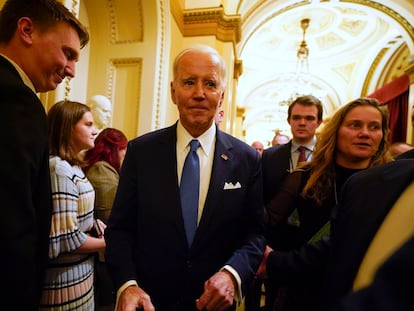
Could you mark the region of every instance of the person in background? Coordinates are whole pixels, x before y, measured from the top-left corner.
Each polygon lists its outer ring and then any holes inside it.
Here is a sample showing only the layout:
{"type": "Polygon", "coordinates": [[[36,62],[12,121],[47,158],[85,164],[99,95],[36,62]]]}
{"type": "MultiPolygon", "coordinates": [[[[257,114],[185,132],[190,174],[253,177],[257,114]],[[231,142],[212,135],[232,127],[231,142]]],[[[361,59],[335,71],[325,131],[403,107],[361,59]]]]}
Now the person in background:
{"type": "MultiPolygon", "coordinates": [[[[403,159],[410,159],[414,158],[414,148],[410,148],[412,149],[406,151],[399,154],[395,157],[396,160],[403,159]]],[[[411,124],[414,130],[414,107],[412,107],[411,118],[411,124]]],[[[412,144],[409,145],[412,146],[412,144]]]]}
{"type": "Polygon", "coordinates": [[[143,135],[129,142],[121,171],[119,185],[105,235],[107,245],[105,256],[107,266],[117,292],[116,311],[127,311],[141,308],[146,311],[183,311],[208,310],[212,311],[233,310],[241,300],[261,260],[265,246],[263,221],[264,215],[262,200],[262,180],[259,154],[247,144],[220,130],[215,123],[214,119],[224,97],[225,85],[225,62],[215,49],[201,44],[184,49],[174,60],[171,87],[171,97],[179,112],[179,120],[172,126],[143,135]],[[196,188],[191,191],[196,194],[190,210],[182,210],[190,200],[184,197],[186,187],[196,184],[196,188]],[[191,175],[199,176],[191,183],[186,183],[188,164],[190,157],[195,165],[191,175]],[[191,211],[193,224],[190,229],[188,218],[191,211]]]}
{"type": "Polygon", "coordinates": [[[289,142],[290,141],[290,137],[284,134],[276,133],[272,140],[272,146],[276,146],[285,144],[289,142]]]}
{"type": "Polygon", "coordinates": [[[3,0],[0,16],[0,139],[4,147],[0,153],[0,160],[2,164],[0,168],[0,205],[3,209],[0,224],[0,236],[4,255],[0,261],[0,274],[5,285],[0,294],[0,299],[4,305],[12,306],[16,310],[37,310],[39,303],[46,265],[47,264],[52,202],[51,197],[46,115],[45,110],[36,93],[54,90],[66,76],[75,77],[75,67],[81,48],[87,44],[89,37],[87,30],[64,5],[58,1],[46,0],[3,0]]]}
{"type": "MultiPolygon", "coordinates": [[[[84,159],[86,163],[84,170],[88,179],[92,185],[95,191],[95,205],[94,210],[95,218],[102,220],[106,225],[110,214],[118,185],[121,166],[126,150],[128,142],[127,138],[122,131],[114,128],[104,128],[98,135],[95,140],[95,147],[86,151],[84,159]]],[[[113,310],[113,288],[105,265],[103,252],[99,254],[96,270],[96,293],[97,311],[109,311],[113,310]]]]}
{"type": "Polygon", "coordinates": [[[391,155],[395,158],[398,158],[398,156],[406,152],[414,149],[414,146],[405,142],[395,142],[391,144],[390,145],[390,151],[391,155]]]}
{"type": "Polygon", "coordinates": [[[258,141],[254,141],[251,145],[260,155],[261,157],[262,155],[262,154],[264,150],[264,146],[262,142],[258,141]]]}
{"type": "Polygon", "coordinates": [[[264,198],[265,203],[268,203],[278,190],[283,179],[296,168],[299,158],[300,153],[298,149],[301,145],[306,147],[305,154],[305,160],[308,161],[312,159],[312,154],[316,140],[315,132],[323,120],[323,107],[321,101],[313,95],[305,95],[297,98],[289,105],[287,121],[289,123],[293,137],[288,143],[268,148],[263,153],[262,158],[263,176],[264,198]]]}
{"type": "MultiPolygon", "coordinates": [[[[293,137],[290,141],[282,145],[275,146],[265,149],[262,155],[263,187],[264,204],[268,204],[273,197],[278,192],[282,182],[296,167],[300,161],[308,161],[312,159],[312,154],[316,141],[316,137],[315,132],[323,120],[323,107],[321,102],[317,97],[310,95],[305,95],[297,98],[289,105],[288,110],[287,122],[289,123],[293,137]],[[301,153],[299,148],[303,148],[302,154],[303,158],[300,157],[301,153]]],[[[293,211],[292,215],[284,225],[278,226],[278,232],[267,232],[268,245],[283,250],[287,250],[285,236],[291,237],[298,234],[297,219],[297,211],[293,211]]],[[[271,284],[270,280],[265,280],[265,287],[266,297],[265,310],[270,310],[273,308],[276,292],[275,286],[271,284]]],[[[252,302],[253,308],[249,307],[247,311],[253,310],[256,306],[258,302],[252,302]]]]}
{"type": "Polygon", "coordinates": [[[411,148],[411,149],[401,153],[395,156],[396,161],[397,160],[404,159],[410,159],[414,158],[414,148],[411,148]]]}
{"type": "MultiPolygon", "coordinates": [[[[298,211],[299,223],[297,236],[285,236],[285,250],[290,251],[297,251],[307,244],[317,242],[330,233],[330,219],[343,185],[350,176],[362,170],[392,161],[392,157],[388,151],[388,119],[386,111],[382,109],[376,99],[366,98],[358,98],[339,108],[322,130],[316,143],[315,149],[312,160],[302,164],[285,179],[279,191],[266,206],[266,223],[275,229],[268,231],[277,232],[277,226],[284,223],[294,209],[298,211]]],[[[265,268],[270,279],[281,285],[289,285],[284,289],[279,289],[275,305],[275,310],[293,311],[312,310],[318,310],[318,301],[323,272],[316,269],[308,274],[302,271],[298,279],[291,275],[301,270],[301,264],[308,261],[312,256],[303,251],[302,260],[289,263],[293,266],[286,267],[286,254],[281,250],[272,251],[268,246],[270,253],[266,251],[261,267],[265,268]],[[290,270],[295,272],[289,276],[290,270]]]]}
{"type": "Polygon", "coordinates": [[[90,233],[94,227],[94,189],[81,169],[84,164],[82,151],[90,149],[94,146],[94,142],[97,132],[93,122],[93,118],[89,107],[81,103],[65,100],[53,105],[47,115],[49,132],[50,156],[50,172],[52,188],[52,199],[53,203],[52,222],[50,233],[49,260],[43,287],[40,306],[39,310],[80,310],[85,311],[94,310],[94,267],[95,253],[105,248],[105,241],[103,237],[105,226],[102,222],[97,224],[99,228],[95,228],[95,237],[90,233]]]}

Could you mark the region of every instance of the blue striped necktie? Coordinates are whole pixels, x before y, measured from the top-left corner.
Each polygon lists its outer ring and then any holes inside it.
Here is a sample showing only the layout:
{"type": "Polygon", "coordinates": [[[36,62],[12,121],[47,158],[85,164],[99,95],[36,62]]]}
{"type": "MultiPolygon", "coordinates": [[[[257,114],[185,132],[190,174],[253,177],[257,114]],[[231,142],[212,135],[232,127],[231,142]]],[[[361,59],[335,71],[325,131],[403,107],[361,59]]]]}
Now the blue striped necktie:
{"type": "Polygon", "coordinates": [[[200,146],[200,141],[193,139],[190,143],[190,150],[185,160],[182,172],[180,187],[181,204],[184,223],[188,244],[190,246],[191,246],[197,227],[199,196],[200,174],[199,158],[197,154],[197,150],[200,146]]]}

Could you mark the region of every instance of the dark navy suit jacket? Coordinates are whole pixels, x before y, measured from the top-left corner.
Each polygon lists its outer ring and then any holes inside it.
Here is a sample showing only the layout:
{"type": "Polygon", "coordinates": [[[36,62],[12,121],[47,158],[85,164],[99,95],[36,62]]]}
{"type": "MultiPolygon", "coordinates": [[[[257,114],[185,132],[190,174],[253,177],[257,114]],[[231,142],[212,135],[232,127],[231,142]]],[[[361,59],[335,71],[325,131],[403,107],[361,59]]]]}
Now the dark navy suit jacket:
{"type": "Polygon", "coordinates": [[[106,261],[116,289],[125,282],[134,279],[150,296],[156,310],[195,310],[195,300],[202,294],[204,282],[225,265],[231,265],[240,275],[242,282],[242,291],[245,292],[260,262],[266,242],[263,233],[262,180],[259,155],[254,149],[237,139],[217,129],[214,157],[210,183],[202,216],[191,249],[187,244],[181,210],[176,161],[176,125],[147,134],[130,141],[120,176],[118,190],[105,235],[107,244],[106,261]],[[223,189],[226,182],[240,183],[240,188],[227,190],[223,189]]]}
{"type": "MultiPolygon", "coordinates": [[[[413,180],[414,176],[414,160],[402,159],[393,162],[363,171],[352,176],[344,186],[339,205],[337,225],[333,227],[331,246],[331,256],[327,272],[326,287],[324,291],[324,299],[328,309],[334,306],[344,297],[350,293],[358,270],[364,256],[373,238],[384,219],[400,195],[413,180]]],[[[411,240],[401,252],[390,258],[389,265],[379,276],[380,279],[392,277],[393,284],[399,284],[393,290],[394,294],[401,290],[401,296],[397,295],[400,299],[409,299],[401,302],[402,304],[409,302],[413,311],[414,307],[413,295],[404,296],[404,287],[411,283],[414,277],[413,260],[414,244],[411,240]],[[405,268],[394,266],[395,275],[390,271],[395,263],[405,262],[405,268]],[[407,273],[402,273],[400,269],[404,269],[407,273]],[[408,256],[404,259],[403,255],[408,256]]],[[[369,297],[378,301],[383,301],[384,306],[394,298],[393,293],[376,291],[377,297],[371,296],[369,297]]],[[[363,294],[372,295],[374,290],[382,289],[391,283],[383,283],[382,285],[368,289],[363,294]]],[[[400,309],[396,308],[384,309],[373,308],[372,310],[408,310],[404,308],[400,309]]],[[[354,296],[355,302],[362,296],[354,296]]],[[[361,310],[356,307],[348,310],[361,310]]]]}
{"type": "Polygon", "coordinates": [[[267,149],[263,151],[262,158],[263,180],[264,202],[267,205],[273,197],[278,191],[281,185],[284,178],[289,174],[290,168],[291,155],[291,151],[292,139],[289,142],[283,145],[274,146],[267,149]]]}
{"type": "Polygon", "coordinates": [[[48,258],[51,211],[50,178],[47,125],[45,110],[36,94],[24,84],[16,69],[4,58],[0,56],[0,140],[2,144],[2,150],[0,154],[0,204],[2,216],[0,218],[0,237],[3,254],[0,258],[0,274],[5,285],[0,294],[0,299],[4,304],[19,305],[19,310],[37,310],[43,283],[44,272],[48,258]]]}

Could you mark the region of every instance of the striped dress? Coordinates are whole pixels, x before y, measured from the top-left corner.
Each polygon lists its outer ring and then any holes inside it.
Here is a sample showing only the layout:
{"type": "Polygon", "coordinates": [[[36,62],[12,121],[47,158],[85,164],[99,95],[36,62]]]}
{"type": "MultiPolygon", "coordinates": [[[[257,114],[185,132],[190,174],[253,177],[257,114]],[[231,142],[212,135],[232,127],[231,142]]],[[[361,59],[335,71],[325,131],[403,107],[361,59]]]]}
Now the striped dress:
{"type": "Polygon", "coordinates": [[[87,239],[86,232],[93,227],[94,189],[79,166],[70,166],[72,165],[55,156],[50,158],[50,166],[53,204],[52,223],[50,235],[49,256],[49,261],[42,293],[40,310],[47,310],[62,311],[67,310],[94,311],[94,292],[93,288],[94,272],[94,253],[84,254],[74,253],[87,239]]]}

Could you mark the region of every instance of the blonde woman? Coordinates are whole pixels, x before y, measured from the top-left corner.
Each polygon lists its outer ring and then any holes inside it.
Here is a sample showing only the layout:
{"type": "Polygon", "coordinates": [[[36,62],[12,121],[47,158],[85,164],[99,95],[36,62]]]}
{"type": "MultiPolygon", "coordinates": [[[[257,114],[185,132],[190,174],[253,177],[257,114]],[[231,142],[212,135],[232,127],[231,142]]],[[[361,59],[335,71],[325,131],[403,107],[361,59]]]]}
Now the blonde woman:
{"type": "Polygon", "coordinates": [[[359,98],[339,108],[322,130],[316,144],[314,153],[311,161],[300,165],[294,172],[287,177],[279,191],[266,207],[268,228],[270,233],[277,236],[279,225],[288,222],[297,226],[297,230],[289,236],[279,236],[280,245],[274,245],[275,249],[267,248],[259,272],[267,275],[282,286],[289,285],[287,289],[280,289],[276,301],[275,310],[293,311],[302,310],[313,310],[316,304],[320,279],[319,269],[306,270],[306,266],[312,266],[312,262],[316,257],[316,261],[322,268],[324,262],[318,261],[318,253],[323,251],[317,248],[313,248],[309,251],[304,250],[309,241],[317,242],[324,236],[329,236],[331,214],[337,202],[342,186],[350,176],[362,170],[391,161],[392,158],[388,151],[388,117],[386,111],[381,108],[378,101],[372,98],[359,98]],[[298,215],[290,215],[295,209],[298,215]],[[292,255],[296,250],[299,257],[292,255]],[[308,283],[310,274],[312,282],[308,283]],[[297,272],[298,278],[293,277],[297,272]]]}

